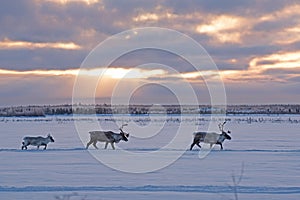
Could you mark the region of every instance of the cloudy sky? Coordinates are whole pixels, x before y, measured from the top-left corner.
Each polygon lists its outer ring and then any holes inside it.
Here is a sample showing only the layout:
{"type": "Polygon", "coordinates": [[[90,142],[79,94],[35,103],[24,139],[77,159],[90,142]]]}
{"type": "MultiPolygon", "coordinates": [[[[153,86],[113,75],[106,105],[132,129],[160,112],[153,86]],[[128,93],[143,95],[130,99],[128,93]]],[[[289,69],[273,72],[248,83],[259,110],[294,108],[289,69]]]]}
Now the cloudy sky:
{"type": "MultiPolygon", "coordinates": [[[[82,84],[89,90],[90,83],[97,83],[94,93],[97,103],[109,103],[112,97],[120,99],[124,98],[137,103],[172,103],[180,102],[179,96],[188,96],[184,84],[190,84],[198,98],[199,102],[207,104],[211,102],[206,83],[215,80],[217,76],[224,83],[228,104],[237,104],[300,103],[300,2],[296,0],[226,0],[222,1],[216,0],[185,1],[179,0],[129,0],[125,1],[109,0],[12,0],[0,2],[0,105],[54,104],[71,102],[75,82],[79,72],[84,76],[82,84]],[[145,27],[158,27],[171,29],[184,34],[199,43],[208,52],[218,69],[209,69],[197,70],[184,58],[171,52],[157,49],[142,49],[129,52],[113,60],[109,66],[103,66],[103,57],[97,58],[99,62],[89,69],[79,70],[83,62],[97,45],[114,35],[132,29],[145,27]]],[[[171,38],[157,37],[166,46],[174,46],[176,42],[171,38]]],[[[188,45],[182,44],[182,50],[201,60],[201,55],[190,51],[188,45]]],[[[105,49],[107,55],[119,48],[121,44],[116,43],[105,49]]],[[[124,39],[139,35],[137,30],[124,39]]],[[[82,100],[91,98],[82,91],[82,100]]]]}

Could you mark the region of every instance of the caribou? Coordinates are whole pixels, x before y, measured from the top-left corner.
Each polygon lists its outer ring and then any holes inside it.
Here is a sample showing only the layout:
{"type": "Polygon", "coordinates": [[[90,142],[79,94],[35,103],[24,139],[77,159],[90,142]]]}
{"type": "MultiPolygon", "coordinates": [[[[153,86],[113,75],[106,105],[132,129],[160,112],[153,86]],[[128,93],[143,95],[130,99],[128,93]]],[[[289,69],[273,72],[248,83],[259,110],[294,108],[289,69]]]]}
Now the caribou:
{"type": "Polygon", "coordinates": [[[114,144],[115,143],[119,143],[121,140],[128,141],[129,134],[124,132],[123,129],[124,126],[127,126],[127,124],[123,124],[120,128],[119,127],[120,133],[115,133],[111,131],[91,131],[89,132],[90,136],[90,141],[87,143],[86,148],[87,149],[92,144],[97,150],[98,148],[96,145],[97,142],[105,142],[105,150],[110,142],[112,148],[115,149],[114,144]]]}
{"type": "Polygon", "coordinates": [[[220,145],[221,149],[222,150],[223,150],[223,146],[222,143],[223,143],[225,139],[231,140],[231,136],[228,134],[232,133],[229,131],[225,132],[224,130],[224,126],[226,122],[226,121],[218,125],[221,132],[221,134],[220,134],[213,132],[197,132],[193,133],[194,137],[193,142],[190,147],[190,150],[192,150],[194,146],[195,145],[196,145],[200,148],[201,148],[200,143],[201,142],[210,144],[210,148],[212,148],[213,145],[216,144],[220,145]]]}
{"type": "Polygon", "coordinates": [[[38,150],[40,146],[44,146],[44,151],[47,147],[47,144],[50,142],[54,142],[54,141],[53,137],[49,134],[46,136],[48,137],[44,137],[40,136],[34,137],[28,136],[23,138],[22,147],[21,149],[23,150],[23,149],[27,150],[27,147],[28,145],[37,146],[37,148],[38,150]]]}

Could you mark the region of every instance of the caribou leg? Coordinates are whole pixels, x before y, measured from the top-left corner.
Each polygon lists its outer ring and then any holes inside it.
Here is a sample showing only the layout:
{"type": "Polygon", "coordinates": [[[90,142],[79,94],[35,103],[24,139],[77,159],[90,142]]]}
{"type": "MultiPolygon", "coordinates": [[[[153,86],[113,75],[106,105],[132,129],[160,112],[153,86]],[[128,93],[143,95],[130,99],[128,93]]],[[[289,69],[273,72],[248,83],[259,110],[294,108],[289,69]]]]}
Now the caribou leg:
{"type": "Polygon", "coordinates": [[[193,142],[190,148],[190,150],[192,150],[194,146],[195,145],[196,145],[200,148],[201,148],[200,144],[196,142],[193,142]]]}
{"type": "Polygon", "coordinates": [[[105,144],[105,149],[107,149],[108,143],[107,141],[105,144]]]}
{"type": "Polygon", "coordinates": [[[220,145],[220,150],[223,150],[223,146],[222,143],[219,142],[215,143],[220,145]]]}
{"type": "Polygon", "coordinates": [[[223,150],[223,146],[222,143],[219,143],[220,147],[221,145],[221,150],[223,150]]]}
{"type": "Polygon", "coordinates": [[[97,141],[95,141],[94,140],[93,145],[97,150],[98,148],[96,145],[97,141]]]}
{"type": "Polygon", "coordinates": [[[111,142],[111,147],[112,145],[113,150],[115,150],[114,144],[115,143],[111,142]]]}
{"type": "Polygon", "coordinates": [[[86,148],[87,150],[88,148],[93,142],[92,140],[91,140],[87,143],[86,148]]]}
{"type": "Polygon", "coordinates": [[[190,149],[191,151],[196,143],[192,143],[190,147],[190,149]]]}

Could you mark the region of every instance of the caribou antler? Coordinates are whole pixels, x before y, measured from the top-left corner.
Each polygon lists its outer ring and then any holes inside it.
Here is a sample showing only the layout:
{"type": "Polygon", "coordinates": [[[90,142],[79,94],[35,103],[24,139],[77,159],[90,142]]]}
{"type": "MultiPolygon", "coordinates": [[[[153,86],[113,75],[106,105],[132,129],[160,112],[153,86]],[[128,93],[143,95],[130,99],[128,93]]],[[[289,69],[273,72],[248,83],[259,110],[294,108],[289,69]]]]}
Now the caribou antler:
{"type": "Polygon", "coordinates": [[[223,132],[224,124],[225,126],[226,121],[224,121],[224,122],[219,124],[218,126],[221,132],[223,132]]]}
{"type": "Polygon", "coordinates": [[[123,130],[122,130],[124,126],[127,126],[129,124],[122,124],[122,126],[118,129],[123,132],[123,130]]]}

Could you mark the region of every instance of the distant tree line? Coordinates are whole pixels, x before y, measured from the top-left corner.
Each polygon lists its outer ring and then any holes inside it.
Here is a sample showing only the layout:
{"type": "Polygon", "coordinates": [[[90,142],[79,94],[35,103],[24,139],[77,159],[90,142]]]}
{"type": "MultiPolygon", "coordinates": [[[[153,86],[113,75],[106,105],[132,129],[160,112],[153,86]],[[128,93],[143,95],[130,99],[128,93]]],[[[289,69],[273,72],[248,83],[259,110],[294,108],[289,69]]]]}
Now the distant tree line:
{"type": "Polygon", "coordinates": [[[69,104],[63,105],[55,105],[33,106],[24,106],[8,107],[0,108],[0,116],[35,116],[58,115],[88,114],[102,114],[106,115],[115,114],[148,115],[151,114],[166,114],[170,115],[175,114],[300,114],[300,105],[232,105],[224,106],[196,105],[128,105],[111,105],[105,104],[89,105],[77,104],[73,105],[69,104]]]}

